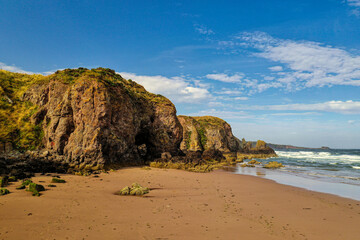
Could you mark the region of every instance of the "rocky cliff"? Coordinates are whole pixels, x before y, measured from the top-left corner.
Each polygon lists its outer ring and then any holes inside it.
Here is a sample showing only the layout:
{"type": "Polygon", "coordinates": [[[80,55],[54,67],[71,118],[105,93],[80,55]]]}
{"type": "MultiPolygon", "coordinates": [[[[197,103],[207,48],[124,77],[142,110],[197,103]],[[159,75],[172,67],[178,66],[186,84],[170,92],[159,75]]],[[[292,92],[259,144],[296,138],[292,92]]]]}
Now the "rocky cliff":
{"type": "Polygon", "coordinates": [[[270,149],[263,145],[256,146],[257,151],[244,141],[240,141],[232,133],[230,125],[223,120],[216,117],[196,117],[176,116],[176,107],[165,97],[147,92],[142,86],[130,80],[126,80],[112,70],[103,68],[91,69],[80,68],[62,70],[48,76],[21,74],[0,70],[0,175],[16,168],[19,172],[26,171],[37,171],[41,168],[51,170],[57,169],[94,170],[113,165],[121,166],[140,165],[154,159],[160,159],[192,162],[204,159],[223,159],[222,153],[236,153],[240,152],[251,153],[266,153],[270,149]]]}
{"type": "Polygon", "coordinates": [[[49,76],[18,74],[4,71],[0,72],[1,85],[0,140],[3,146],[8,146],[11,142],[11,147],[18,150],[47,150],[43,154],[47,158],[66,163],[77,168],[100,168],[108,164],[133,165],[143,164],[146,160],[159,157],[162,152],[178,153],[180,143],[182,139],[182,128],[176,116],[175,106],[165,97],[147,92],[142,86],[130,80],[126,80],[112,70],[100,68],[90,70],[82,68],[59,71],[49,76]]]}
{"type": "Polygon", "coordinates": [[[232,132],[231,127],[228,123],[221,119],[216,117],[210,116],[195,117],[183,116],[177,116],[183,128],[183,138],[180,146],[181,150],[185,152],[190,151],[202,151],[210,149],[216,149],[222,152],[237,152],[242,151],[242,144],[239,139],[234,136],[232,132]]]}

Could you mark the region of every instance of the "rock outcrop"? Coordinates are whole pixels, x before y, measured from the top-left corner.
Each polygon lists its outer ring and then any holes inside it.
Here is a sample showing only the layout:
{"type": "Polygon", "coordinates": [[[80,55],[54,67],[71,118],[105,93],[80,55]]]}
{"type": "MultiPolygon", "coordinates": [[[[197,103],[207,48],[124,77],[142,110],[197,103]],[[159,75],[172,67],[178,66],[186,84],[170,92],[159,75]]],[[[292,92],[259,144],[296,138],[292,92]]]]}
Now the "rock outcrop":
{"type": "Polygon", "coordinates": [[[262,140],[258,140],[256,143],[255,147],[252,147],[252,143],[250,142],[246,142],[248,143],[244,144],[242,151],[243,153],[254,154],[275,154],[275,151],[270,147],[263,141],[262,140]]]}
{"type": "Polygon", "coordinates": [[[222,152],[237,152],[242,151],[242,144],[240,140],[234,136],[232,132],[231,127],[228,123],[221,119],[216,117],[210,116],[197,117],[181,116],[177,116],[183,128],[183,138],[180,147],[183,152],[192,151],[202,151],[210,149],[216,149],[222,152]]]}
{"type": "Polygon", "coordinates": [[[57,170],[63,172],[69,170],[97,170],[109,166],[121,166],[140,165],[152,160],[182,162],[196,164],[206,161],[222,161],[226,156],[222,153],[230,153],[236,157],[238,153],[266,153],[270,150],[262,141],[254,148],[236,138],[232,133],[230,125],[223,120],[216,117],[196,117],[176,116],[176,107],[165,97],[147,92],[142,86],[130,80],[126,80],[112,70],[103,68],[91,69],[80,68],[62,70],[48,76],[21,74],[0,70],[0,174],[10,174],[20,177],[28,176],[33,172],[43,172],[57,170]]]}
{"type": "MultiPolygon", "coordinates": [[[[90,70],[81,68],[79,69],[67,69],[48,76],[40,76],[28,82],[26,74],[18,74],[2,71],[2,95],[12,100],[6,106],[9,111],[20,108],[24,105],[29,106],[33,111],[27,115],[28,128],[32,130],[36,128],[39,133],[31,138],[38,138],[31,142],[32,146],[36,145],[38,149],[45,149],[48,156],[77,168],[100,168],[108,164],[131,165],[143,164],[146,160],[159,157],[162,152],[169,152],[174,155],[178,154],[180,143],[182,139],[182,128],[177,118],[175,106],[165,97],[147,92],[142,86],[130,80],[126,80],[112,70],[100,68],[90,70]],[[20,86],[14,87],[14,83],[20,86]]],[[[8,141],[20,150],[26,150],[26,133],[31,132],[21,126],[13,126],[12,118],[19,119],[21,112],[12,111],[12,115],[16,114],[20,115],[6,117],[6,108],[1,108],[3,121],[1,127],[14,130],[0,136],[0,140],[5,146],[8,141]]]]}
{"type": "Polygon", "coordinates": [[[258,140],[255,147],[252,147],[252,142],[246,142],[244,139],[241,141],[233,135],[230,125],[225,121],[219,118],[211,116],[194,117],[184,116],[178,116],[180,122],[183,128],[183,138],[180,147],[183,152],[186,153],[198,151],[203,152],[202,159],[218,159],[219,151],[229,161],[235,161],[244,158],[244,154],[258,155],[263,158],[267,155],[272,156],[276,156],[275,151],[271,148],[262,140],[258,140]],[[218,151],[215,155],[213,150],[218,151]],[[211,153],[209,158],[208,153],[211,153]]]}

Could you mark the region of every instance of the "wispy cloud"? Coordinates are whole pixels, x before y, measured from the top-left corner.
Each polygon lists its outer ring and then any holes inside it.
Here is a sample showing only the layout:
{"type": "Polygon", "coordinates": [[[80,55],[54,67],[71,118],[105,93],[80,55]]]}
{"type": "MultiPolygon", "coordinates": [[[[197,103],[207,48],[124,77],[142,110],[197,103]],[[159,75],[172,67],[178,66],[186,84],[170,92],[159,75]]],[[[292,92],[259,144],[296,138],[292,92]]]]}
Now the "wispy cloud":
{"type": "Polygon", "coordinates": [[[213,80],[230,83],[240,83],[244,76],[244,74],[240,73],[235,73],[237,74],[230,75],[223,73],[218,73],[214,74],[208,74],[207,73],[206,78],[213,80]]]}
{"type": "Polygon", "coordinates": [[[197,86],[189,80],[182,77],[171,77],[171,78],[159,75],[152,76],[142,75],[138,75],[134,73],[120,72],[119,74],[123,77],[127,79],[131,79],[142,85],[149,91],[157,94],[161,94],[167,97],[171,100],[175,102],[192,102],[190,103],[199,102],[206,100],[211,99],[211,95],[206,88],[197,86]]]}
{"type": "Polygon", "coordinates": [[[44,72],[35,72],[23,70],[23,69],[14,65],[8,65],[2,62],[0,62],[0,69],[12,72],[28,74],[37,74],[48,75],[52,74],[58,70],[62,70],[64,69],[51,70],[44,72]]]}
{"type": "Polygon", "coordinates": [[[240,110],[263,110],[286,111],[309,111],[326,112],[330,112],[346,114],[360,114],[360,101],[354,101],[350,100],[348,101],[330,101],[321,103],[307,104],[293,104],[275,105],[259,106],[261,105],[249,106],[242,106],[236,107],[240,110]]]}
{"type": "Polygon", "coordinates": [[[348,1],[344,1],[351,7],[351,9],[350,13],[353,15],[357,16],[358,18],[360,15],[360,0],[346,0],[348,1]]]}
{"type": "Polygon", "coordinates": [[[240,90],[235,88],[235,89],[222,88],[220,91],[215,91],[214,93],[218,94],[227,95],[239,95],[243,94],[243,91],[240,90]]]}
{"type": "Polygon", "coordinates": [[[360,56],[352,54],[345,50],[315,42],[305,41],[298,41],[279,39],[273,37],[263,32],[255,32],[251,33],[242,33],[236,36],[232,42],[231,48],[247,49],[252,51],[252,55],[261,58],[266,59],[277,65],[269,68],[271,77],[275,77],[274,82],[270,83],[262,83],[257,80],[256,85],[260,91],[272,87],[281,87],[290,90],[298,90],[309,87],[318,87],[338,85],[343,85],[360,86],[360,56]]]}
{"type": "Polygon", "coordinates": [[[348,5],[358,7],[360,7],[360,0],[347,0],[348,5]]]}
{"type": "Polygon", "coordinates": [[[256,117],[248,114],[248,113],[241,111],[223,111],[215,109],[206,109],[208,110],[204,110],[197,112],[188,114],[188,115],[193,116],[216,116],[225,119],[245,119],[254,118],[256,117]]]}
{"type": "Polygon", "coordinates": [[[288,112],[284,113],[273,113],[268,115],[277,116],[299,116],[314,115],[319,115],[319,113],[317,112],[299,112],[301,113],[297,112],[288,112]]]}
{"type": "Polygon", "coordinates": [[[194,24],[194,29],[199,33],[203,35],[212,35],[216,33],[211,29],[207,27],[204,25],[198,24],[194,24]]]}
{"type": "Polygon", "coordinates": [[[283,67],[281,66],[273,66],[275,67],[270,67],[269,70],[277,72],[282,71],[283,71],[283,67]]]}
{"type": "Polygon", "coordinates": [[[34,72],[26,71],[16,66],[12,65],[8,65],[4,63],[0,62],[0,69],[9,71],[19,73],[34,74],[34,72]]]}

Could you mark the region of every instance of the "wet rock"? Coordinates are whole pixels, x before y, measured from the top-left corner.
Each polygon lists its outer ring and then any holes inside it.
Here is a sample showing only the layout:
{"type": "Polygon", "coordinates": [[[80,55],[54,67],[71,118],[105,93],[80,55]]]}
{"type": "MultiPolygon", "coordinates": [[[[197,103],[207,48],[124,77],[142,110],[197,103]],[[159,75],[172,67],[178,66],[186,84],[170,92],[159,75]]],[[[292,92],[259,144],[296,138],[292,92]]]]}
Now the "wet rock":
{"type": "Polygon", "coordinates": [[[30,183],[29,183],[27,191],[32,192],[32,195],[35,196],[40,196],[40,192],[43,191],[45,191],[45,189],[43,185],[37,184],[32,182],[30,183]]]}
{"type": "Polygon", "coordinates": [[[53,180],[50,182],[55,183],[66,183],[66,181],[64,179],[56,178],[55,177],[51,179],[53,180]]]}
{"type": "Polygon", "coordinates": [[[0,196],[3,195],[9,194],[11,192],[9,190],[4,188],[0,188],[0,196]]]}
{"type": "Polygon", "coordinates": [[[218,161],[218,162],[222,161],[226,159],[223,155],[223,154],[220,150],[214,149],[206,149],[202,154],[202,159],[206,160],[207,161],[218,161]]]}
{"type": "Polygon", "coordinates": [[[0,187],[4,187],[8,185],[8,181],[9,177],[7,176],[2,176],[4,177],[0,177],[0,187]]]}
{"type": "Polygon", "coordinates": [[[168,160],[170,160],[172,157],[170,153],[168,152],[163,152],[161,155],[161,159],[168,160]]]}
{"type": "Polygon", "coordinates": [[[285,166],[281,163],[275,161],[271,161],[273,162],[270,162],[263,167],[266,168],[271,168],[271,169],[284,167],[285,166]]]}
{"type": "Polygon", "coordinates": [[[116,195],[126,195],[141,196],[146,194],[150,192],[150,189],[142,186],[141,185],[137,183],[133,183],[131,187],[127,186],[123,188],[123,189],[116,193],[116,195]]]}

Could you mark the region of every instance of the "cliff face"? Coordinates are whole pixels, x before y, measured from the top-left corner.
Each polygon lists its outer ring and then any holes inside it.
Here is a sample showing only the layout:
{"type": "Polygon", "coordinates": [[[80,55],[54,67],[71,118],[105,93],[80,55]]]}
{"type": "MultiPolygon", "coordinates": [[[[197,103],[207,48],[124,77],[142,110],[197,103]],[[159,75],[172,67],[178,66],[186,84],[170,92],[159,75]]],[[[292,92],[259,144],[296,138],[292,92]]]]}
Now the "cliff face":
{"type": "Polygon", "coordinates": [[[239,139],[236,138],[232,133],[231,127],[228,123],[221,119],[216,117],[208,116],[199,117],[177,116],[183,128],[183,139],[180,146],[181,150],[185,152],[188,151],[202,151],[210,149],[216,149],[222,152],[238,152],[242,151],[242,145],[239,139]]]}
{"type": "Polygon", "coordinates": [[[165,97],[149,93],[141,86],[130,80],[126,80],[112,70],[100,68],[91,70],[81,69],[59,71],[49,76],[32,76],[29,81],[29,75],[12,73],[1,71],[2,101],[0,130],[4,130],[0,136],[0,141],[5,145],[11,142],[14,149],[25,150],[36,148],[46,150],[45,155],[67,163],[71,166],[86,167],[101,167],[107,164],[133,165],[142,164],[145,160],[157,157],[163,152],[177,154],[182,137],[182,128],[176,116],[175,106],[165,97]],[[32,110],[26,114],[26,121],[18,120],[23,118],[21,109],[28,109],[32,110]],[[20,122],[29,123],[26,129],[20,122]],[[29,136],[36,129],[38,134],[29,136]]]}

